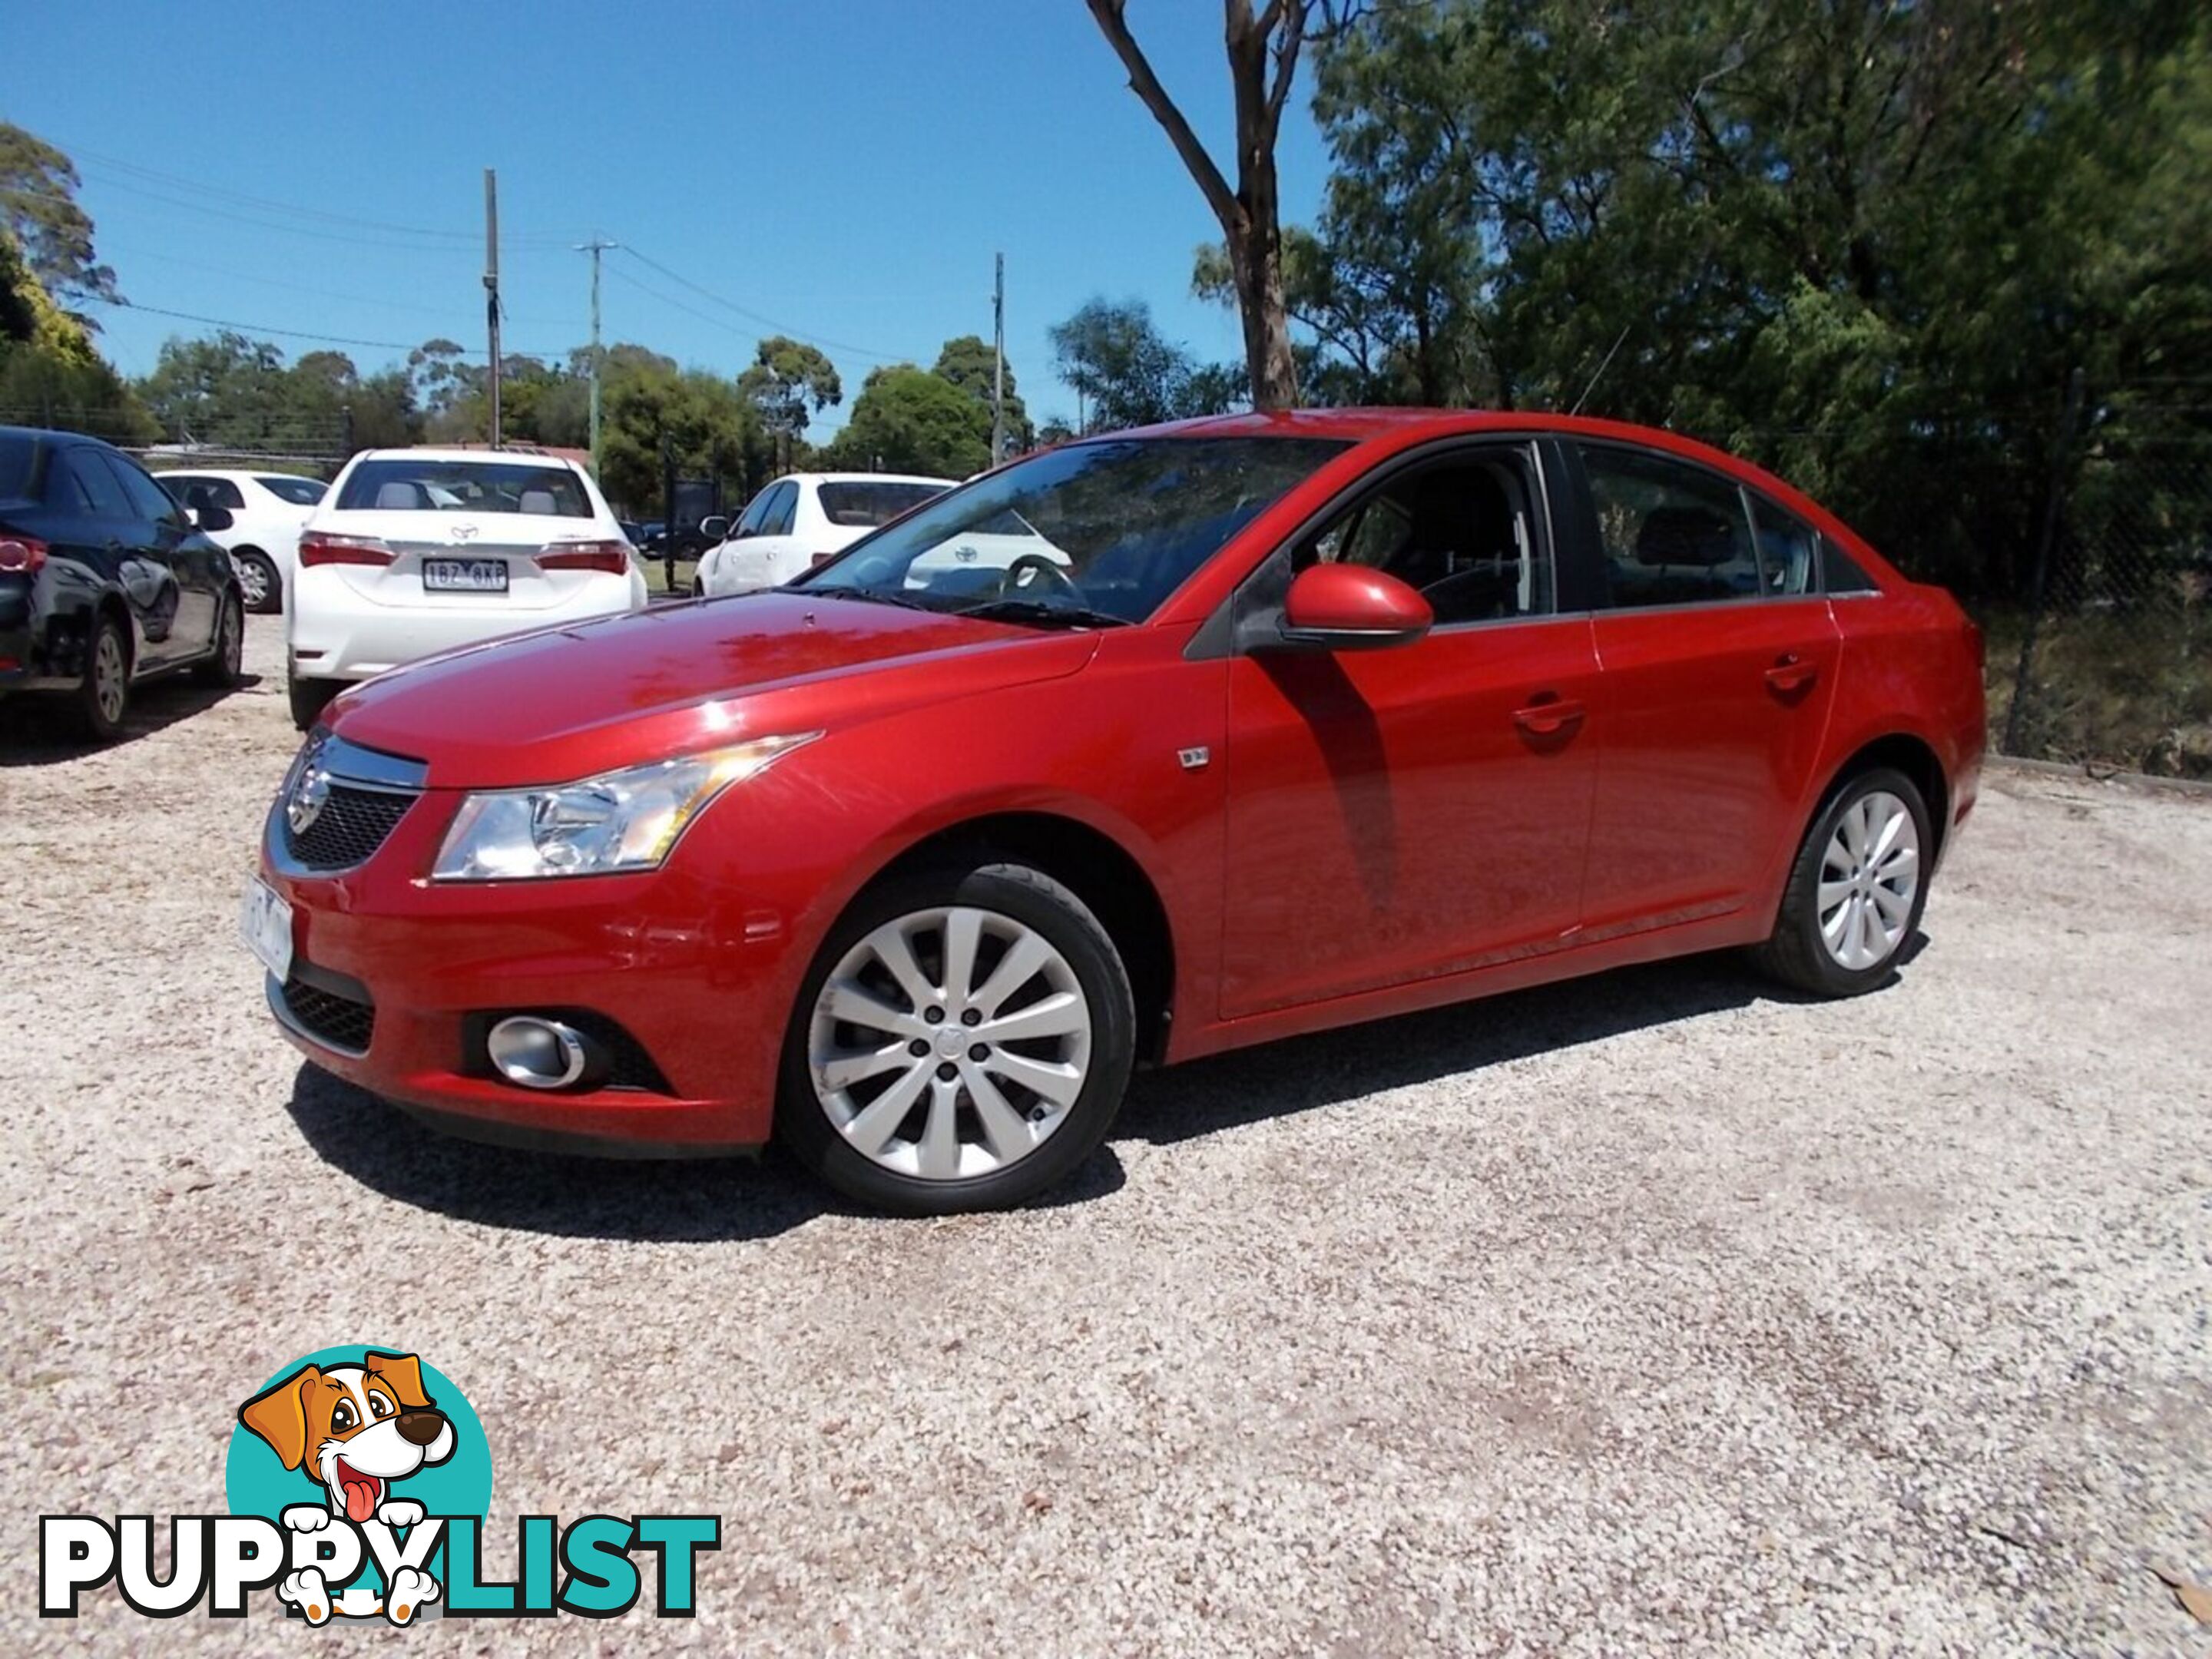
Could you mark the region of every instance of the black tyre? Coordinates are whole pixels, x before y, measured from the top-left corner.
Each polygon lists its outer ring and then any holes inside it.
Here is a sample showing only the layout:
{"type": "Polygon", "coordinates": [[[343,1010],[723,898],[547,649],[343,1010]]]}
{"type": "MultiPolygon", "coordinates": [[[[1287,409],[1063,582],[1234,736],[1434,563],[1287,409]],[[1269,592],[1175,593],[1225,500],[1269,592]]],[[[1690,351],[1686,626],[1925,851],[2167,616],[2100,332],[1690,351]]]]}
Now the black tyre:
{"type": "Polygon", "coordinates": [[[776,1111],[779,1136],[802,1162],[839,1191],[876,1209],[911,1216],[1012,1207],[1059,1184],[1097,1149],[1120,1106],[1134,1059],[1133,999],[1127,973],[1111,938],[1082,899],[1048,875],[1024,865],[982,861],[922,869],[884,880],[860,896],[829,935],[803,985],[785,1038],[776,1111]]]}
{"type": "Polygon", "coordinates": [[[233,550],[230,559],[238,576],[246,610],[257,614],[276,614],[283,610],[283,583],[276,566],[267,555],[254,548],[233,550]]]}
{"type": "Polygon", "coordinates": [[[1816,816],[1792,866],[1774,933],[1753,955],[1767,972],[1795,988],[1825,999],[1855,996],[1887,982],[1917,928],[1926,900],[1929,866],[1936,846],[1928,810],[1918,787],[1902,772],[1884,767],[1856,774],[1838,785],[1816,816]]]}
{"type": "Polygon", "coordinates": [[[326,679],[301,678],[296,676],[288,676],[287,689],[291,716],[296,729],[303,732],[309,731],[329,704],[343,688],[343,682],[326,679]]]}
{"type": "Polygon", "coordinates": [[[691,584],[690,592],[691,596],[694,599],[706,598],[706,590],[702,581],[695,577],[691,584]]]}
{"type": "Polygon", "coordinates": [[[240,678],[245,621],[244,604],[237,592],[226,592],[221,600],[215,649],[210,657],[194,667],[193,678],[201,684],[226,689],[237,685],[240,678]]]}
{"type": "Polygon", "coordinates": [[[96,617],[80,684],[71,701],[76,725],[86,737],[95,742],[109,742],[122,733],[131,697],[131,663],[129,644],[122,625],[111,616],[96,617]]]}

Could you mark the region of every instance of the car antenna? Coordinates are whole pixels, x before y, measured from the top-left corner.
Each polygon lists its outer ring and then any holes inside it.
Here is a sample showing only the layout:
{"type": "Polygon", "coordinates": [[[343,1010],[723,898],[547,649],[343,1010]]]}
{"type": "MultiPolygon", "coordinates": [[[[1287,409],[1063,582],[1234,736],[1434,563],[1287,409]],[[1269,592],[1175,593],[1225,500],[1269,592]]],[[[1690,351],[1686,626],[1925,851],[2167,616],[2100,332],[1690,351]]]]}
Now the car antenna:
{"type": "Polygon", "coordinates": [[[1625,340],[1631,325],[1625,324],[1610,349],[1569,412],[1571,417],[1578,414],[1625,340]]]}

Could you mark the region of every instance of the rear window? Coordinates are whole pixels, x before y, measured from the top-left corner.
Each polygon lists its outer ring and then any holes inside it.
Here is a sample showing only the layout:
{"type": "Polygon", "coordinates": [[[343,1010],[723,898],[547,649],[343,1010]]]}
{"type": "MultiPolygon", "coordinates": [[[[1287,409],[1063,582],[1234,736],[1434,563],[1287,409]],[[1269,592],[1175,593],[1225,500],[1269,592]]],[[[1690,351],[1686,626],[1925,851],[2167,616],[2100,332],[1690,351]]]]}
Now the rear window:
{"type": "Polygon", "coordinates": [[[823,511],[831,525],[850,527],[875,528],[944,492],[945,485],[887,482],[843,482],[820,483],[818,493],[823,511]]]}
{"type": "Polygon", "coordinates": [[[257,475],[256,482],[285,501],[301,505],[313,505],[321,501],[327,487],[319,482],[297,477],[257,475]]]}
{"type": "Polygon", "coordinates": [[[394,458],[362,462],[349,477],[336,504],[339,510],[447,512],[590,518],[594,513],[579,477],[567,468],[522,463],[421,460],[394,458]]]}
{"type": "Polygon", "coordinates": [[[30,495],[37,454],[37,442],[28,436],[0,434],[0,497],[22,498],[30,495]]]}

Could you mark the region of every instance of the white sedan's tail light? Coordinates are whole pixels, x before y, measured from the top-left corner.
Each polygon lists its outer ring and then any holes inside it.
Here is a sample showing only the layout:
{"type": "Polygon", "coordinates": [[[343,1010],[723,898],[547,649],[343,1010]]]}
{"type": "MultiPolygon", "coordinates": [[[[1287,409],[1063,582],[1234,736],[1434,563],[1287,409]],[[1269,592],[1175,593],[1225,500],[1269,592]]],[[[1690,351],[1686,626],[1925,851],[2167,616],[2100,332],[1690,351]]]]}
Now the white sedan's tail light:
{"type": "Polygon", "coordinates": [[[394,550],[376,538],[320,532],[304,532],[298,544],[297,561],[301,568],[336,564],[387,566],[397,557],[394,550]]]}
{"type": "Polygon", "coordinates": [[[630,567],[629,544],[619,539],[570,541],[550,544],[535,556],[541,570],[586,570],[613,574],[625,574],[630,567]]]}

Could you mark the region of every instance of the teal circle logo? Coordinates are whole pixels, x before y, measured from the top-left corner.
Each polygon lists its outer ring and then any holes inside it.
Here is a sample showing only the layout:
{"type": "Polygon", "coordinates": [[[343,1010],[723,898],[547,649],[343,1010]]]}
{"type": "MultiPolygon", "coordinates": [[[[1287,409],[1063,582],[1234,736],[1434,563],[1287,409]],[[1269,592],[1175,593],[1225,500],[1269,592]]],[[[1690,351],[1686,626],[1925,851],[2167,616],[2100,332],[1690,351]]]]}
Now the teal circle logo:
{"type": "Polygon", "coordinates": [[[390,1504],[416,1504],[425,1516],[486,1517],[492,1489],[491,1458],[480,1420],[458,1387],[441,1371],[398,1346],[347,1345],[319,1350],[277,1370],[240,1409],[227,1455],[225,1482],[229,1512],[280,1521],[286,1509],[316,1504],[359,1524],[390,1504]]]}

